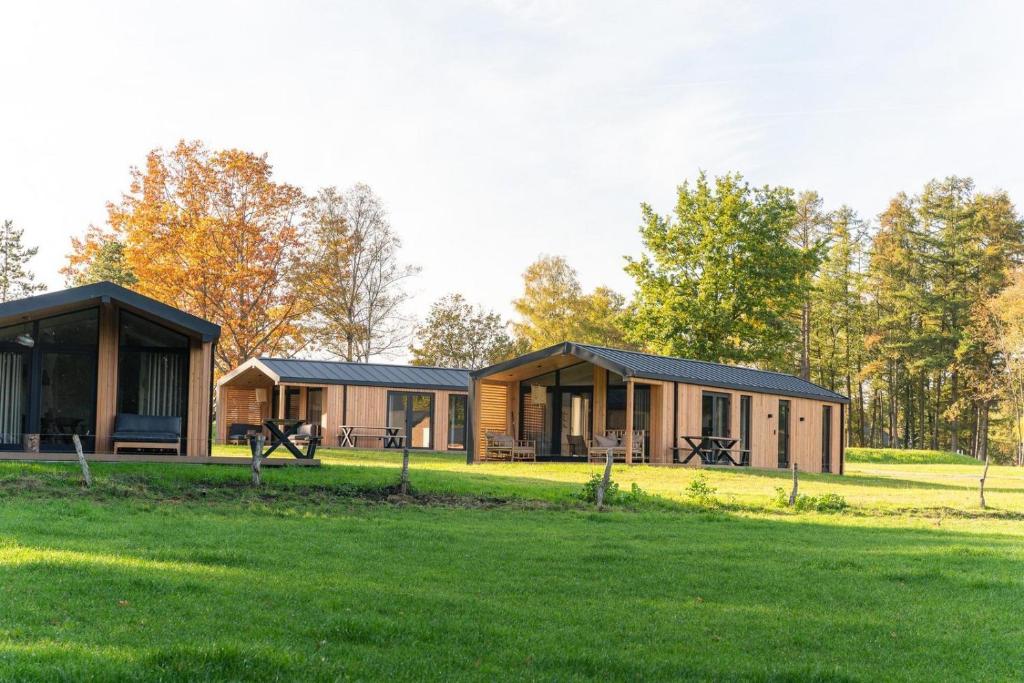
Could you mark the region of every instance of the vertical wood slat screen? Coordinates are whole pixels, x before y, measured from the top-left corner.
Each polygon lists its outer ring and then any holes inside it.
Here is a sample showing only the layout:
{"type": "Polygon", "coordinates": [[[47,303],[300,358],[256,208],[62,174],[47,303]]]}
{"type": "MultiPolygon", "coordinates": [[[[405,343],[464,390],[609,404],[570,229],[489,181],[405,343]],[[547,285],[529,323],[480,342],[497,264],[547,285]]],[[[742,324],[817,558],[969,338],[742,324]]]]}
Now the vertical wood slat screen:
{"type": "Polygon", "coordinates": [[[183,387],[181,379],[182,359],[178,354],[155,352],[142,352],[141,357],[140,386],[140,413],[144,415],[159,416],[181,416],[181,400],[183,387]]]}
{"type": "Polygon", "coordinates": [[[0,443],[12,444],[20,442],[22,437],[22,406],[24,398],[22,394],[23,358],[20,353],[0,353],[0,443]]]}

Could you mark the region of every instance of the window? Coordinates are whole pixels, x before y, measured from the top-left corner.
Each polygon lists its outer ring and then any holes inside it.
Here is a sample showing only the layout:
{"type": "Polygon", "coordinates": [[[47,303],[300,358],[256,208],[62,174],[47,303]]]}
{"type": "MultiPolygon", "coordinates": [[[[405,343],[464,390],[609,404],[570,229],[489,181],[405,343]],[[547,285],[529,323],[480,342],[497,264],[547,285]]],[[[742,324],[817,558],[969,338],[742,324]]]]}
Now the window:
{"type": "Polygon", "coordinates": [[[702,396],[702,437],[730,437],[730,407],[731,397],[727,394],[708,392],[704,392],[702,396]]]}
{"type": "Polygon", "coordinates": [[[789,468],[790,450],[790,401],[786,400],[780,400],[779,404],[778,427],[777,431],[778,439],[778,468],[789,468]]]}
{"type": "Polygon", "coordinates": [[[399,392],[388,392],[388,402],[387,427],[398,428],[406,437],[406,444],[411,448],[429,449],[433,447],[432,428],[434,395],[429,393],[399,392]]]}
{"type": "Polygon", "coordinates": [[[751,396],[744,395],[740,397],[740,441],[741,457],[745,459],[749,465],[751,446],[751,404],[752,400],[751,396]]]}
{"type": "Polygon", "coordinates": [[[319,428],[322,427],[323,413],[323,390],[320,388],[311,388],[307,390],[307,422],[313,425],[317,428],[317,433],[319,433],[319,428]]]}
{"type": "Polygon", "coordinates": [[[43,450],[64,451],[73,449],[73,435],[79,435],[86,450],[93,450],[95,445],[97,378],[98,310],[94,308],[39,320],[36,351],[39,355],[38,396],[40,442],[43,450]]]}
{"type": "Polygon", "coordinates": [[[823,406],[822,431],[822,472],[827,473],[831,471],[831,456],[832,434],[832,410],[831,406],[823,406]]]}
{"type": "Polygon", "coordinates": [[[27,430],[28,408],[28,382],[30,357],[27,351],[14,348],[6,348],[0,344],[0,447],[8,447],[21,448],[24,434],[27,430]]]}
{"type": "Polygon", "coordinates": [[[466,429],[467,427],[466,416],[468,396],[453,394],[449,395],[448,408],[448,433],[447,446],[449,450],[465,450],[466,446],[466,429]]]}
{"type": "Polygon", "coordinates": [[[189,343],[187,337],[127,311],[121,311],[119,315],[118,396],[118,413],[182,418],[183,430],[187,422],[189,343]]]}

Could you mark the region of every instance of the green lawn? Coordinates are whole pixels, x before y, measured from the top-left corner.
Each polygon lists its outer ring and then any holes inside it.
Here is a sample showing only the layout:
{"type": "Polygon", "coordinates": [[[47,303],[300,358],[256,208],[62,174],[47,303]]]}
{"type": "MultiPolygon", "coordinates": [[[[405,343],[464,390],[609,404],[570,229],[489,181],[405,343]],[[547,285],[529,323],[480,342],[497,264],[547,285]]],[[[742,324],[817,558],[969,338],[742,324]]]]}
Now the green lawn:
{"type": "Polygon", "coordinates": [[[634,508],[597,513],[573,497],[595,468],[568,464],[466,465],[456,455],[413,454],[414,498],[392,496],[398,465],[396,454],[324,452],[324,468],[266,470],[264,488],[252,490],[244,467],[94,464],[95,488],[84,491],[72,465],[0,463],[0,680],[239,680],[438,679],[971,680],[1020,680],[1024,675],[1020,605],[1024,603],[1024,472],[992,467],[988,512],[976,509],[977,468],[967,465],[851,464],[849,476],[803,476],[801,491],[841,493],[851,507],[840,514],[794,513],[774,506],[775,486],[788,486],[786,473],[724,470],[705,472],[717,500],[698,504],[684,493],[695,470],[642,467],[616,468],[615,477],[626,489],[633,481],[655,496],[634,508]]]}

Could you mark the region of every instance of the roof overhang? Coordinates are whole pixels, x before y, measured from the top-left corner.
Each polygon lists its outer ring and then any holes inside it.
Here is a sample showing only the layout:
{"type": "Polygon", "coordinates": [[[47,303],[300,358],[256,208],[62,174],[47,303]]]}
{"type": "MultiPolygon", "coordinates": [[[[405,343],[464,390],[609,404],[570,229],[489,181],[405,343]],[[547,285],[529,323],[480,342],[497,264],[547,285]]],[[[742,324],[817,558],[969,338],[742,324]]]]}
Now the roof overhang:
{"type": "Polygon", "coordinates": [[[837,394],[830,396],[812,393],[751,386],[704,379],[698,380],[685,377],[646,372],[637,372],[631,368],[602,357],[576,343],[565,342],[469,373],[472,379],[506,382],[525,380],[581,362],[587,362],[620,375],[625,378],[673,382],[751,393],[802,398],[830,403],[849,404],[851,399],[837,394]],[[557,362],[562,358],[573,359],[568,362],[557,362]]]}
{"type": "Polygon", "coordinates": [[[124,308],[156,320],[193,337],[197,337],[205,342],[216,341],[220,335],[220,326],[110,282],[101,282],[60,291],[41,294],[0,304],[0,326],[12,325],[25,321],[76,310],[93,305],[116,303],[124,308]]]}
{"type": "Polygon", "coordinates": [[[222,386],[231,385],[236,385],[247,386],[254,383],[253,380],[257,377],[261,375],[276,385],[281,382],[281,378],[257,358],[254,358],[247,361],[230,372],[221,377],[217,384],[218,388],[222,386]]]}

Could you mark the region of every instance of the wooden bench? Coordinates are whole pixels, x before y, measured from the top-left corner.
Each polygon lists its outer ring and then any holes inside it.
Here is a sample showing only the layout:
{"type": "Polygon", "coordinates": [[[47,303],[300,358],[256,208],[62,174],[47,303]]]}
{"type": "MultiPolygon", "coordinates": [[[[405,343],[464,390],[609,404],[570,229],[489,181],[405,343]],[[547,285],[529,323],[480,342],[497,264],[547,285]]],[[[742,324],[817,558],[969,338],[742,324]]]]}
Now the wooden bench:
{"type": "MultiPolygon", "coordinates": [[[[625,430],[608,430],[604,436],[615,441],[615,445],[599,445],[596,438],[588,441],[588,462],[593,463],[601,463],[606,462],[610,452],[614,462],[626,462],[625,430]]],[[[633,431],[632,463],[647,463],[645,443],[645,430],[633,431]]]]}
{"type": "Polygon", "coordinates": [[[360,439],[365,440],[369,439],[381,442],[381,447],[386,449],[393,448],[401,448],[405,446],[406,436],[401,433],[401,428],[393,427],[343,425],[339,427],[338,442],[340,448],[356,448],[360,439]]]}
{"type": "Polygon", "coordinates": [[[531,440],[517,440],[510,435],[487,432],[485,436],[485,444],[484,451],[481,455],[481,460],[486,461],[536,461],[536,442],[531,440]]]}

